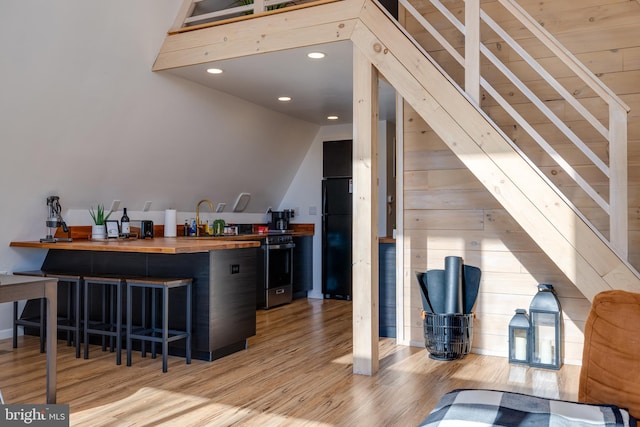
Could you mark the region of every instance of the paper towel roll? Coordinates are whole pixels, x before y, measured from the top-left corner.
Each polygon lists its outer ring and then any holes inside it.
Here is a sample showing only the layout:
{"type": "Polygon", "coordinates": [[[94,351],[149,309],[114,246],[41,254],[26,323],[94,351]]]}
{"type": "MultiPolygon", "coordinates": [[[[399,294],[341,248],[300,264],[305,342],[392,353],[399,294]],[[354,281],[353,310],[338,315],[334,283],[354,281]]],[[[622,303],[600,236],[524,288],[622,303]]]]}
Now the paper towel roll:
{"type": "Polygon", "coordinates": [[[177,213],[175,209],[165,209],[164,232],[164,237],[176,237],[177,233],[177,213]]]}

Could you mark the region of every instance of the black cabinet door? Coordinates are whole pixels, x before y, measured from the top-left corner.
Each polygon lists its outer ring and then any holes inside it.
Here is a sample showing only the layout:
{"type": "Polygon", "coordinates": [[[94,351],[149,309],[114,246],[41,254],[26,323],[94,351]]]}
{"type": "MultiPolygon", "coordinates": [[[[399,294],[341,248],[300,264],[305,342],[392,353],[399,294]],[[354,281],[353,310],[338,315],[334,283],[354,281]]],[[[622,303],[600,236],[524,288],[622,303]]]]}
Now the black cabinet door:
{"type": "Polygon", "coordinates": [[[351,299],[352,283],[352,219],[351,215],[323,215],[322,246],[322,290],[325,298],[351,299]]]}
{"type": "Polygon", "coordinates": [[[353,144],[352,140],[340,140],[338,141],[325,141],[323,144],[323,177],[352,177],[352,148],[353,144]]]}
{"type": "Polygon", "coordinates": [[[213,352],[256,334],[256,265],[257,249],[253,248],[210,251],[210,289],[209,302],[210,347],[213,352]]]}
{"type": "Polygon", "coordinates": [[[353,210],[353,182],[351,178],[325,178],[322,182],[322,215],[351,215],[353,210]]]}
{"type": "Polygon", "coordinates": [[[305,297],[308,291],[312,290],[313,286],[313,236],[298,236],[293,238],[295,245],[293,259],[293,298],[305,297]]]}

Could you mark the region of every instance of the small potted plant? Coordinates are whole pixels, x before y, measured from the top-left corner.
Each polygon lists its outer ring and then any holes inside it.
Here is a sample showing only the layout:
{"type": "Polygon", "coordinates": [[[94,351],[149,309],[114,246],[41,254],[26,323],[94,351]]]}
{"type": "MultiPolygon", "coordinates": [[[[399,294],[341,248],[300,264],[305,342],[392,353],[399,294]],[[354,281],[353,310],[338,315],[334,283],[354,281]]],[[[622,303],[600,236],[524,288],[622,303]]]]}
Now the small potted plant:
{"type": "Polygon", "coordinates": [[[88,210],[93,220],[94,224],[92,227],[91,239],[106,239],[106,230],[105,223],[112,213],[112,211],[110,211],[105,215],[104,205],[98,204],[96,210],[92,207],[88,210]]]}

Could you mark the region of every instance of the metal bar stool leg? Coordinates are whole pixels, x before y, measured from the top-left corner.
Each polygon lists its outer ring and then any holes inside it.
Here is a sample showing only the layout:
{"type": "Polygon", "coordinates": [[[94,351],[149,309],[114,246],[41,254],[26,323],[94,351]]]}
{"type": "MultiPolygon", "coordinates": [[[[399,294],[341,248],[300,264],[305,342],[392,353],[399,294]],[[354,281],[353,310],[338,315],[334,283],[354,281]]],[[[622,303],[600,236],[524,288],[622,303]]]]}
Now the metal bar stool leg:
{"type": "Polygon", "coordinates": [[[84,285],[84,321],[85,323],[83,332],[84,350],[84,359],[89,359],[89,338],[88,331],[90,318],[89,314],[90,302],[89,304],[90,299],[89,282],[85,280],[84,285]]]}
{"type": "MultiPolygon", "coordinates": [[[[116,292],[110,285],[109,290],[109,299],[111,302],[108,307],[108,323],[112,324],[117,321],[115,312],[118,308],[113,306],[113,301],[115,301],[115,297],[114,293],[116,292]]],[[[110,335],[109,340],[109,348],[112,353],[114,350],[114,337],[110,335]]],[[[117,305],[117,300],[116,303],[117,305]]]]}
{"type": "Polygon", "coordinates": [[[78,280],[75,286],[75,305],[74,316],[75,336],[76,358],[80,358],[81,348],[81,298],[82,280],[78,280]]]}
{"type": "Polygon", "coordinates": [[[14,301],[13,304],[13,348],[17,348],[18,326],[17,322],[18,318],[18,301],[14,301]]]}
{"type": "MultiPolygon", "coordinates": [[[[146,300],[148,289],[146,288],[141,288],[141,301],[142,305],[141,316],[141,327],[143,330],[147,329],[147,305],[146,300]]],[[[141,357],[146,357],[146,341],[140,341],[141,349],[141,357]]]]}
{"type": "Polygon", "coordinates": [[[131,367],[132,359],[132,354],[131,350],[132,342],[131,336],[132,326],[132,303],[131,305],[132,297],[132,288],[127,282],[126,289],[126,298],[127,302],[126,315],[126,365],[131,367]]]}
{"type": "Polygon", "coordinates": [[[115,338],[116,342],[116,352],[117,350],[116,359],[116,364],[121,366],[122,348],[122,286],[122,282],[116,286],[116,294],[117,298],[116,309],[116,334],[115,338]]]}
{"type": "MultiPolygon", "coordinates": [[[[66,313],[67,319],[72,319],[72,297],[73,297],[72,293],[73,291],[71,282],[66,282],[67,292],[67,304],[66,309],[67,307],[66,313]]],[[[67,346],[71,346],[72,340],[72,331],[68,329],[67,329],[66,333],[67,341],[67,346]]]]}
{"type": "MultiPolygon", "coordinates": [[[[156,310],[156,290],[153,288],[151,288],[151,298],[152,296],[151,309],[152,313],[151,314],[151,328],[154,332],[156,329],[156,319],[157,315],[156,310]]],[[[156,350],[156,342],[151,342],[152,358],[153,360],[154,358],[155,360],[157,351],[156,350]]]]}
{"type": "Polygon", "coordinates": [[[168,366],[168,353],[169,325],[168,327],[169,312],[168,307],[169,299],[168,295],[169,291],[169,287],[164,287],[162,290],[162,322],[163,326],[162,335],[162,340],[163,372],[167,372],[168,366]]]}
{"type": "MultiPolygon", "coordinates": [[[[102,315],[101,321],[103,324],[107,322],[107,316],[109,304],[111,300],[108,298],[110,294],[110,289],[109,291],[103,286],[101,290],[102,292],[102,315]]],[[[101,335],[102,343],[102,351],[106,351],[106,335],[101,335]]]]}
{"type": "Polygon", "coordinates": [[[192,284],[190,281],[187,285],[186,315],[186,330],[187,334],[186,341],[186,363],[191,365],[191,352],[192,330],[192,284]]]}

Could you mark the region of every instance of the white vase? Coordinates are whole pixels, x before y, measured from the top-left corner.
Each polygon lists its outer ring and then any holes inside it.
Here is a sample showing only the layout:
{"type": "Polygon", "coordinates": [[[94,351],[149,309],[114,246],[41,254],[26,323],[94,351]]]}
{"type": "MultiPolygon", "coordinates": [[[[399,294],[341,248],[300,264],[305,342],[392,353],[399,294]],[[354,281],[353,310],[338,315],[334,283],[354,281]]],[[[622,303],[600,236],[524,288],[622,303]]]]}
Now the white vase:
{"type": "Polygon", "coordinates": [[[93,224],[92,227],[91,238],[94,239],[105,239],[106,237],[106,229],[105,225],[97,225],[93,224]]]}

